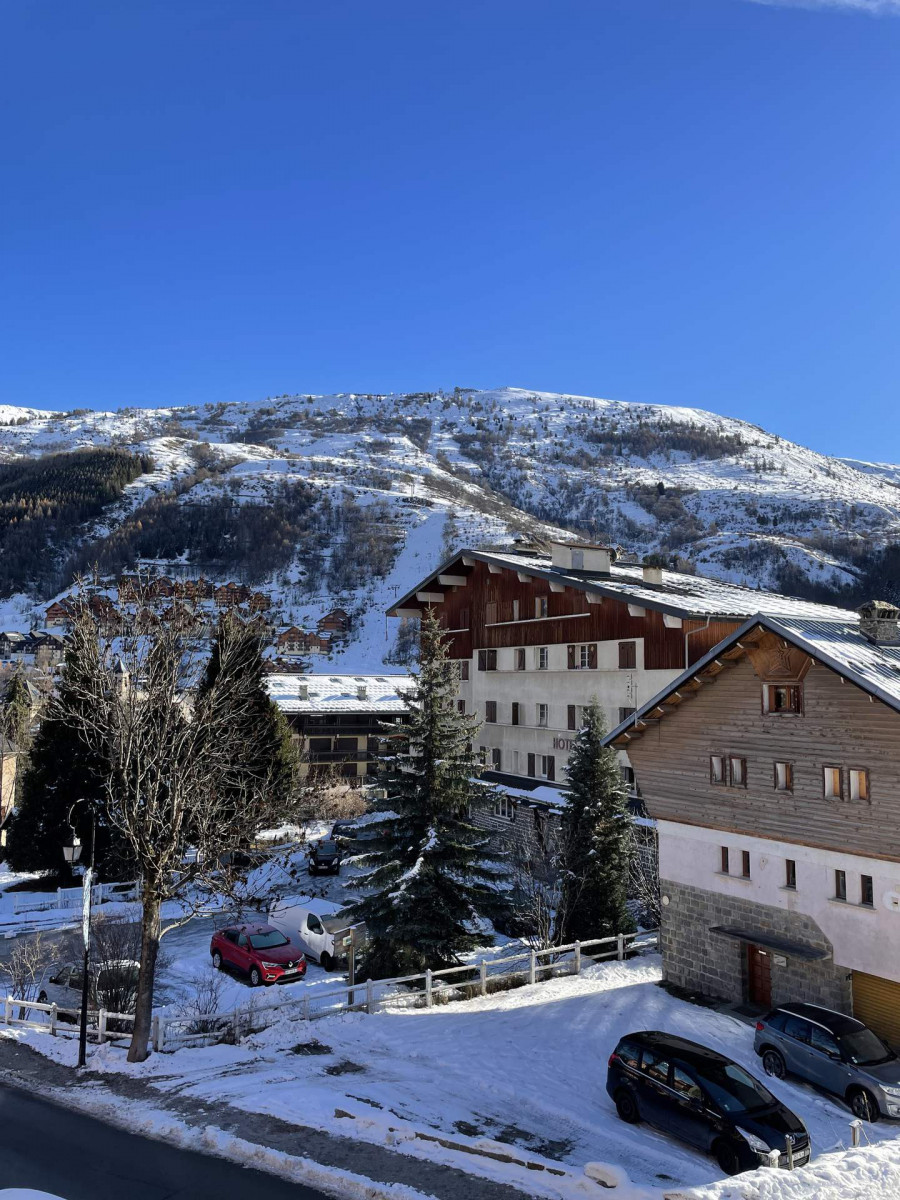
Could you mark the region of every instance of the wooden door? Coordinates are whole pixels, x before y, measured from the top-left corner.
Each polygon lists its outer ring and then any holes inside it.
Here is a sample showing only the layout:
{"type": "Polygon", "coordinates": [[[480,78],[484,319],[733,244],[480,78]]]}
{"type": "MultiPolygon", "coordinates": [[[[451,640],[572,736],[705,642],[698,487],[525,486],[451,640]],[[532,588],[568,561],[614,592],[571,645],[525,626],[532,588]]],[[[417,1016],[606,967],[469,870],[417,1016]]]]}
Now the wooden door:
{"type": "Polygon", "coordinates": [[[748,998],[751,1003],[767,1008],[771,1006],[771,962],[769,952],[753,944],[748,944],[747,949],[748,984],[748,998]]]}

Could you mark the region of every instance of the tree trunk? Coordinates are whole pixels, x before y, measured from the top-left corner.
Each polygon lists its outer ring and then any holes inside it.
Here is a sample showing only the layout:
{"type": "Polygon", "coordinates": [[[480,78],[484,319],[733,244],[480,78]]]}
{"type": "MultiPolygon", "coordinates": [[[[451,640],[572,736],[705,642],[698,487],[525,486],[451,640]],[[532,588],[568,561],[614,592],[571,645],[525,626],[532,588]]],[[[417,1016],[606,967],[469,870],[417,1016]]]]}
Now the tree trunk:
{"type": "Polygon", "coordinates": [[[135,1009],[135,1020],[132,1038],[127,1056],[128,1062],[139,1062],[145,1060],[149,1053],[148,1046],[151,1034],[155,973],[160,941],[160,901],[155,890],[145,879],[143,887],[141,930],[141,958],[135,1009]]]}

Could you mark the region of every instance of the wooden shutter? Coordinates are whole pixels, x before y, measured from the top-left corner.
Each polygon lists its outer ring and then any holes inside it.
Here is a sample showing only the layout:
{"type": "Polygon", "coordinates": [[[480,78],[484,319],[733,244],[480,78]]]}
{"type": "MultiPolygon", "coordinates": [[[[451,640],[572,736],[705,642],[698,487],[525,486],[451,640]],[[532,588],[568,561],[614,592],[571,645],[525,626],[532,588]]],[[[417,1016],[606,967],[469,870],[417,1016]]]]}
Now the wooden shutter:
{"type": "Polygon", "coordinates": [[[515,726],[519,725],[519,713],[520,709],[519,702],[512,702],[511,711],[511,724],[515,726]]]}
{"type": "Polygon", "coordinates": [[[528,753],[527,760],[527,773],[529,777],[535,777],[536,771],[536,759],[534,753],[528,753]]]}
{"type": "Polygon", "coordinates": [[[576,656],[575,658],[576,649],[575,645],[567,645],[567,664],[569,670],[575,669],[576,665],[576,656]]]}
{"type": "Polygon", "coordinates": [[[636,666],[636,643],[632,641],[626,642],[619,642],[619,669],[634,669],[636,666]]]}
{"type": "Polygon", "coordinates": [[[574,730],[577,728],[577,712],[576,705],[567,705],[568,721],[568,730],[574,730]]]}
{"type": "Polygon", "coordinates": [[[549,755],[547,758],[547,771],[546,778],[550,781],[555,780],[555,756],[549,755]]]}
{"type": "Polygon", "coordinates": [[[487,650],[478,650],[478,671],[484,671],[487,669],[487,650]]]}
{"type": "Polygon", "coordinates": [[[589,669],[597,669],[597,644],[590,644],[588,648],[588,665],[589,669]]]}

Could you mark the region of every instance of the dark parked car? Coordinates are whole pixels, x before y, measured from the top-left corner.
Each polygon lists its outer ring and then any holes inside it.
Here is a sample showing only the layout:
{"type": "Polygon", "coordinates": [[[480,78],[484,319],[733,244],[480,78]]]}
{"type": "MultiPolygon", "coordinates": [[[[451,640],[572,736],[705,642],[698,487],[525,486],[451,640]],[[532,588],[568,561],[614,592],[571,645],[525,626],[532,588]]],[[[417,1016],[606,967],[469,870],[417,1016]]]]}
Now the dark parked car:
{"type": "Polygon", "coordinates": [[[300,947],[279,930],[268,924],[247,924],[233,926],[216,931],[211,940],[210,949],[213,965],[217,970],[227,966],[247,976],[252,987],[264,983],[285,982],[302,978],[306,974],[307,963],[300,947]]]}
{"type": "Polygon", "coordinates": [[[621,1119],[632,1124],[643,1120],[714,1156],[724,1173],[732,1175],[764,1165],[775,1165],[773,1150],[778,1154],[778,1167],[803,1166],[810,1158],[810,1139],[803,1122],[742,1067],[711,1049],[674,1035],[652,1031],[632,1033],[620,1041],[609,1060],[606,1088],[621,1119]],[[788,1137],[791,1141],[792,1157],[788,1155],[788,1137]]]}
{"type": "Polygon", "coordinates": [[[310,849],[308,857],[309,873],[314,874],[323,872],[335,874],[339,873],[342,857],[342,851],[339,843],[329,839],[324,839],[314,843],[310,849]]]}
{"type": "Polygon", "coordinates": [[[757,1023],[754,1045],[767,1074],[779,1078],[792,1073],[844,1099],[857,1118],[874,1121],[880,1116],[900,1117],[900,1059],[880,1038],[860,1021],[832,1010],[808,1003],[790,1003],[778,1007],[757,1023]]]}

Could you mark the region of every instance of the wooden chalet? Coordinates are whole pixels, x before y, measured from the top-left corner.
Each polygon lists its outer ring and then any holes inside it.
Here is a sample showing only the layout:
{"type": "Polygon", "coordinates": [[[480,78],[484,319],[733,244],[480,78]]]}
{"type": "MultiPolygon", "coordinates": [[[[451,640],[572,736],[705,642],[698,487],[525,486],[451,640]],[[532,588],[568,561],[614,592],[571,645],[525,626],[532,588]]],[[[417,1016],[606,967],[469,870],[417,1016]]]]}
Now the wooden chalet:
{"type": "Polygon", "coordinates": [[[322,616],[317,623],[318,634],[329,633],[340,636],[348,633],[351,627],[351,619],[348,613],[342,608],[334,608],[322,616]]]}

